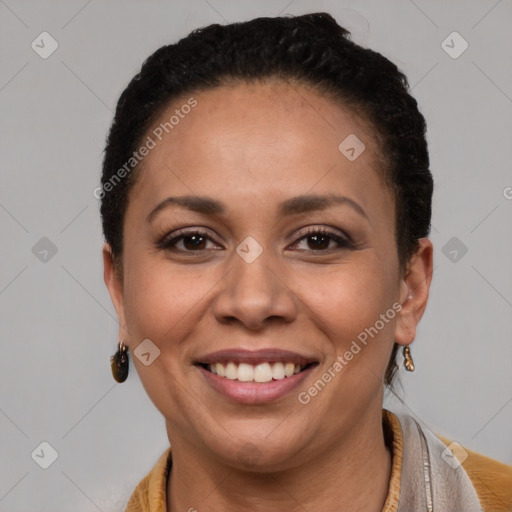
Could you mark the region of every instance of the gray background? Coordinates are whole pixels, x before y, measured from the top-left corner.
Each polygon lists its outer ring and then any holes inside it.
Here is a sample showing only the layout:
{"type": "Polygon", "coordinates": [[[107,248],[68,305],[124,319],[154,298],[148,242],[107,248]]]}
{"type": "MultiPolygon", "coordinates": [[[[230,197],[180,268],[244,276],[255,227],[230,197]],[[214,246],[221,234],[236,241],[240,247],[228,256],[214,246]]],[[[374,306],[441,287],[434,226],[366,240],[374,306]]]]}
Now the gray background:
{"type": "MultiPolygon", "coordinates": [[[[0,375],[0,511],[122,511],[132,491],[168,445],[163,419],[147,397],[134,370],[125,384],[117,385],[110,375],[109,358],[118,343],[115,313],[103,283],[101,254],[102,240],[98,206],[92,190],[98,185],[103,146],[115,104],[123,88],[151,52],[202,25],[243,20],[262,15],[297,14],[326,9],[353,33],[354,40],[382,52],[404,70],[428,123],[432,169],[436,183],[432,237],[435,247],[435,269],[430,302],[411,351],[418,368],[414,374],[402,373],[404,407],[435,432],[506,463],[512,463],[512,271],[511,221],[512,217],[512,58],[512,1],[289,1],[209,1],[165,2],[77,0],[64,2],[0,0],[0,143],[1,151],[0,226],[1,244],[0,299],[1,344],[0,375]],[[49,469],[42,469],[30,455],[45,440],[59,453],[49,469]],[[45,30],[59,43],[59,48],[45,60],[30,45],[45,30]],[[458,58],[451,58],[441,44],[455,30],[470,44],[458,58]],[[53,255],[48,241],[46,236],[58,251],[53,255]]],[[[447,40],[453,51],[461,50],[461,40],[447,40]]]]}

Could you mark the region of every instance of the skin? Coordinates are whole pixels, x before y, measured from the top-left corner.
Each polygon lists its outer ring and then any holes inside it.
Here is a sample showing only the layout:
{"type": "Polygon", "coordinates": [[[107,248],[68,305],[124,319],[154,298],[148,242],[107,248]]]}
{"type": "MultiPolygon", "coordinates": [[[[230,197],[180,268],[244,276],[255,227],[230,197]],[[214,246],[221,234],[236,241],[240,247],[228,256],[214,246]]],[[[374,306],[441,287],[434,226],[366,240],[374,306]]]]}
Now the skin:
{"type": "MultiPolygon", "coordinates": [[[[381,511],[387,495],[392,455],[384,442],[382,424],[383,379],[394,341],[405,346],[414,340],[417,325],[426,307],[432,271],[432,243],[424,238],[404,273],[400,272],[395,237],[394,199],[380,176],[381,155],[371,127],[356,113],[306,87],[275,82],[226,86],[193,94],[199,104],[145,157],[141,173],[130,195],[123,233],[122,275],[116,274],[109,245],[104,246],[104,277],[119,318],[119,336],[132,351],[148,337],[162,352],[150,366],[144,366],[136,356],[131,359],[151,400],[164,416],[169,439],[173,448],[173,465],[167,489],[167,510],[230,511],[326,510],[381,511]],[[213,389],[193,363],[199,355],[232,347],[254,349],[273,347],[315,355],[319,363],[299,389],[273,403],[252,405],[238,404],[213,389]],[[395,303],[403,308],[307,405],[299,403],[297,393],[308,389],[356,339],[395,303]],[[364,216],[346,203],[284,217],[277,211],[281,202],[299,195],[331,193],[349,197],[365,211],[364,216]],[[162,209],[148,222],[147,215],[168,196],[208,196],[225,204],[224,214],[202,214],[175,205],[162,209]],[[184,227],[201,227],[209,235],[198,254],[190,251],[190,239],[179,241],[174,250],[154,247],[161,238],[184,227]],[[321,227],[353,239],[354,247],[341,247],[329,237],[320,249],[302,231],[321,227]],[[340,153],[337,146],[350,134],[356,134],[367,148],[352,162],[340,153]],[[264,251],[253,263],[246,263],[235,250],[248,235],[254,238],[264,251]],[[258,455],[251,465],[244,462],[240,456],[250,443],[258,455]]],[[[168,119],[185,100],[173,102],[158,122],[168,119]]]]}

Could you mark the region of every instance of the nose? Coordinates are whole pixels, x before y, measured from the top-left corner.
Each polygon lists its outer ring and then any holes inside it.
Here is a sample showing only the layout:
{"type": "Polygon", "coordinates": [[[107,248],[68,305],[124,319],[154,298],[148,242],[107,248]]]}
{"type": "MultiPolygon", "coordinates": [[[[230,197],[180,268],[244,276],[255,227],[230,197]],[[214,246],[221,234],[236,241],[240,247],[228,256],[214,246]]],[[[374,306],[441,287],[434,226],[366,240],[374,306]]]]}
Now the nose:
{"type": "Polygon", "coordinates": [[[275,258],[271,258],[268,251],[264,251],[254,262],[247,262],[237,254],[233,255],[234,259],[233,266],[223,280],[221,288],[213,304],[214,314],[218,322],[232,324],[239,323],[249,330],[260,330],[264,328],[270,323],[290,323],[295,319],[298,309],[298,298],[288,283],[287,274],[289,274],[275,258]]]}

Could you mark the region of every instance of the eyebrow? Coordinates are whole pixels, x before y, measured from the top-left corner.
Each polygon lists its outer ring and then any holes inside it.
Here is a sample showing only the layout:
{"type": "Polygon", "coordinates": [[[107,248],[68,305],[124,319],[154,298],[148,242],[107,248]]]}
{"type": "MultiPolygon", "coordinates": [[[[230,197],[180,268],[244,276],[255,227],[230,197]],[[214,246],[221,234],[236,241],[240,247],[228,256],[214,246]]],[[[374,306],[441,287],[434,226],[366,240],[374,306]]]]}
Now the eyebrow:
{"type": "MultiPolygon", "coordinates": [[[[282,216],[288,216],[312,212],[326,209],[331,206],[338,204],[344,204],[349,206],[359,214],[368,220],[368,216],[362,207],[354,200],[345,196],[333,194],[326,194],[322,195],[308,194],[294,197],[286,200],[280,204],[279,213],[282,216]]],[[[201,196],[188,195],[176,197],[168,197],[161,202],[151,211],[147,217],[147,222],[151,222],[157,213],[173,205],[179,206],[198,213],[208,215],[223,215],[226,211],[226,206],[221,202],[209,197],[201,196]]]]}

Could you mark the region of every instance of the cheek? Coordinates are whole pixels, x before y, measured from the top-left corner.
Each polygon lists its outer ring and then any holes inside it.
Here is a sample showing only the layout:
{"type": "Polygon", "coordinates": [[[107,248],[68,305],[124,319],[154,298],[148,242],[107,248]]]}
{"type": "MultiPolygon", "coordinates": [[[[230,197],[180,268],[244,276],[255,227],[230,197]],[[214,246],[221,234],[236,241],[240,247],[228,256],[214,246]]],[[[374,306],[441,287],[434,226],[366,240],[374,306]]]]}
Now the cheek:
{"type": "Polygon", "coordinates": [[[344,266],[339,266],[329,275],[323,276],[321,280],[311,280],[309,290],[308,306],[312,312],[311,319],[319,322],[318,326],[330,339],[331,347],[329,358],[329,364],[341,356],[343,360],[343,376],[358,385],[368,378],[368,372],[362,372],[360,368],[368,368],[372,374],[381,375],[385,371],[393,341],[393,335],[397,312],[392,307],[397,299],[397,276],[377,258],[372,255],[361,255],[359,262],[344,266]]]}
{"type": "Polygon", "coordinates": [[[125,283],[125,309],[128,329],[136,344],[143,339],[149,338],[163,350],[172,350],[172,339],[179,339],[191,330],[191,326],[196,320],[195,313],[211,291],[211,281],[197,268],[187,267],[174,272],[169,263],[162,258],[158,258],[152,257],[139,258],[137,262],[133,262],[125,283]]]}
{"type": "MultiPolygon", "coordinates": [[[[389,271],[384,270],[381,265],[369,264],[369,262],[353,263],[353,265],[341,266],[336,270],[324,276],[321,285],[316,278],[314,284],[315,293],[310,291],[314,288],[309,288],[309,297],[312,303],[317,305],[318,310],[323,312],[322,316],[330,321],[335,325],[345,325],[345,329],[340,328],[339,332],[348,332],[347,327],[358,328],[363,328],[374,324],[381,314],[391,307],[396,295],[395,291],[396,285],[389,278],[389,271]]],[[[368,257],[360,259],[373,260],[374,258],[368,257]]]]}
{"type": "Polygon", "coordinates": [[[182,382],[190,368],[182,362],[187,359],[188,353],[187,342],[197,327],[200,315],[204,313],[204,302],[212,291],[212,281],[200,271],[191,267],[174,272],[169,263],[162,258],[148,257],[136,260],[132,259],[125,283],[125,313],[131,344],[135,348],[142,340],[149,339],[160,349],[160,355],[147,367],[133,355],[132,360],[146,392],[159,411],[167,418],[172,418],[174,425],[181,425],[183,418],[179,411],[184,411],[197,401],[182,382]]]}

